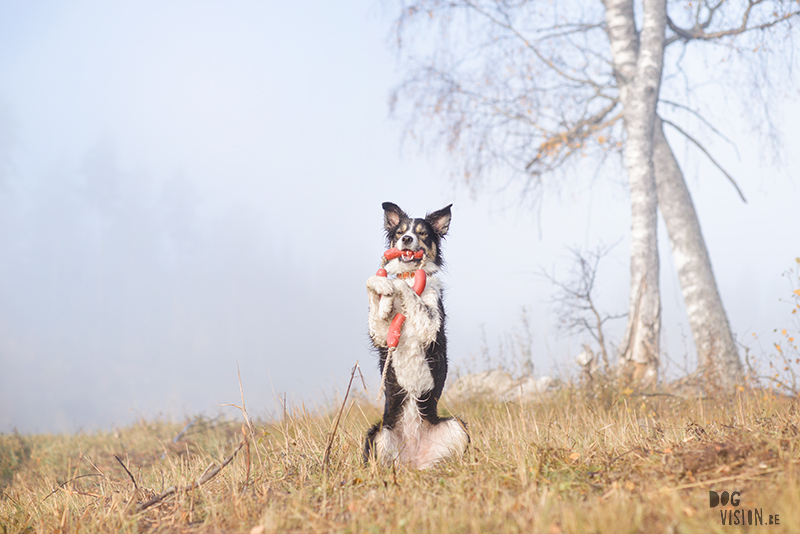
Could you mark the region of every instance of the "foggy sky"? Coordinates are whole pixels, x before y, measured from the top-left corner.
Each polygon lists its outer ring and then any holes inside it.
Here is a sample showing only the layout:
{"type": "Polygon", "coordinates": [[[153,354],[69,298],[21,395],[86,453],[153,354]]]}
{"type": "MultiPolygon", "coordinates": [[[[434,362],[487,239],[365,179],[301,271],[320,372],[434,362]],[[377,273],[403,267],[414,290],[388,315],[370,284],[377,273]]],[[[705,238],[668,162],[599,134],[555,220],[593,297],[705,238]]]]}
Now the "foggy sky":
{"type": "MultiPolygon", "coordinates": [[[[374,3],[138,2],[127,5],[77,1],[57,4],[30,2],[5,5],[0,12],[0,426],[0,431],[56,431],[118,427],[142,416],[179,419],[239,401],[238,364],[249,410],[255,415],[274,414],[278,395],[311,406],[325,403],[343,387],[356,360],[375,389],[378,376],[367,335],[365,279],[376,271],[383,246],[381,202],[393,201],[415,217],[454,202],[452,226],[444,247],[450,357],[454,369],[483,369],[486,357],[514,366],[508,342],[520,333],[520,309],[527,306],[536,374],[569,373],[584,338],[559,338],[550,304],[551,286],[534,274],[540,267],[560,273],[568,267],[566,245],[587,248],[619,242],[601,268],[597,299],[609,314],[628,309],[628,199],[621,165],[611,163],[598,173],[591,162],[544,186],[541,204],[519,203],[519,189],[501,175],[475,194],[448,178],[446,154],[419,154],[412,140],[401,146],[403,121],[388,118],[388,94],[399,79],[389,41],[390,11],[374,3]]],[[[730,133],[742,155],[718,146],[748,197],[746,206],[718,171],[676,139],[733,331],[756,352],[769,348],[771,332],[788,324],[788,281],[782,275],[800,254],[796,152],[787,149],[784,165],[771,165],[749,142],[746,122],[730,133]]],[[[691,357],[693,348],[663,223],[660,227],[664,350],[678,364],[691,357]]],[[[800,128],[788,120],[783,125],[787,148],[800,143],[800,128]]],[[[779,102],[786,117],[799,116],[795,92],[779,102]]],[[[609,333],[617,340],[625,324],[618,320],[609,333]]]]}

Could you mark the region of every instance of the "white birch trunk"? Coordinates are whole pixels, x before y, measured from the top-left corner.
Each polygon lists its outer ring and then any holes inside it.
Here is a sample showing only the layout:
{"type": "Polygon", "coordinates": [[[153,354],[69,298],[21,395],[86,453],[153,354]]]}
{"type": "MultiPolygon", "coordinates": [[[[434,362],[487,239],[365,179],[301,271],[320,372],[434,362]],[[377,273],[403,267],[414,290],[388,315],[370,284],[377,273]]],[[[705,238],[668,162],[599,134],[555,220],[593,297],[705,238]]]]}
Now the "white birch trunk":
{"type": "Polygon", "coordinates": [[[692,200],[681,171],[664,135],[661,120],[657,118],[653,137],[654,149],[653,157],[659,205],[664,218],[672,249],[673,259],[678,275],[686,308],[698,355],[698,373],[706,383],[728,388],[739,381],[742,369],[739,357],[717,287],[710,261],[692,200]]]}
{"type": "MultiPolygon", "coordinates": [[[[665,139],[660,119],[656,118],[653,134],[653,160],[658,200],[666,225],[689,319],[698,353],[698,373],[707,378],[706,383],[728,386],[740,380],[742,368],[717,287],[695,209],[683,176],[672,151],[665,139]]],[[[639,35],[635,27],[632,0],[606,0],[606,22],[620,95],[624,107],[628,108],[632,84],[636,74],[639,51],[639,35]]],[[[627,365],[631,334],[637,323],[630,319],[620,347],[621,362],[627,365]]],[[[631,317],[636,315],[635,296],[639,286],[632,279],[631,288],[631,317]]]]}
{"type": "Polygon", "coordinates": [[[624,125],[627,135],[625,155],[630,187],[631,207],[631,288],[628,326],[620,348],[620,369],[641,386],[655,385],[660,351],[660,315],[659,262],[657,246],[657,214],[658,202],[653,161],[653,135],[663,62],[663,50],[666,21],[666,0],[644,0],[641,40],[638,39],[633,16],[633,3],[629,0],[606,0],[606,24],[614,62],[624,106],[624,125]]]}

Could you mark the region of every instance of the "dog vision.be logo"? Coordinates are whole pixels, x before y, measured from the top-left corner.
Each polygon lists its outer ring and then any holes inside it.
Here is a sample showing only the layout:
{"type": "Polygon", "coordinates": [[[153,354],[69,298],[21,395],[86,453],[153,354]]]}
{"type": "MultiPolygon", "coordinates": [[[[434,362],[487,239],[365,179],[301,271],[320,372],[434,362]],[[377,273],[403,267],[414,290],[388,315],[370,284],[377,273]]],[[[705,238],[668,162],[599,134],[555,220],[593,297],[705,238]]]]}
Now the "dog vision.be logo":
{"type": "MultiPolygon", "coordinates": [[[[762,508],[745,509],[739,509],[741,491],[734,491],[730,493],[726,491],[719,493],[715,491],[709,491],[709,502],[710,508],[714,508],[718,506],[726,506],[730,505],[734,509],[728,509],[720,510],[721,525],[765,525],[764,516],[762,508]]],[[[769,514],[767,520],[767,525],[780,525],[779,518],[779,514],[769,514]]]]}

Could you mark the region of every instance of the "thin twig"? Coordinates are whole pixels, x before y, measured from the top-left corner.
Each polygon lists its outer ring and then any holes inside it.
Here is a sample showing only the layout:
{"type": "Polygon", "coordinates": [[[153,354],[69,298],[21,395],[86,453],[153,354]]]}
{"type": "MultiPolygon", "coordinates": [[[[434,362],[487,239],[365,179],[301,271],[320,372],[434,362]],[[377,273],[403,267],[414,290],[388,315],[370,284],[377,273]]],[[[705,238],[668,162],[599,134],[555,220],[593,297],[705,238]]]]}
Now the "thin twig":
{"type": "Polygon", "coordinates": [[[82,458],[83,459],[84,459],[99,473],[105,478],[105,474],[93,463],[89,457],[84,454],[83,453],[82,458]]]}
{"type": "Polygon", "coordinates": [[[368,393],[368,389],[366,385],[365,380],[359,366],[357,366],[358,373],[362,383],[365,393],[369,394],[368,393]]]}
{"type": "Polygon", "coordinates": [[[202,418],[196,417],[195,419],[186,424],[184,428],[177,434],[172,438],[172,443],[177,443],[187,432],[191,428],[202,418]]]}
{"type": "Polygon", "coordinates": [[[229,464],[245,444],[246,440],[242,440],[231,455],[224,460],[222,464],[218,466],[213,463],[209,465],[200,477],[195,482],[179,487],[174,486],[169,488],[162,493],[138,505],[135,511],[141,512],[158,503],[170,496],[176,494],[190,491],[204,484],[212,479],[223,469],[229,464]]]}
{"type": "Polygon", "coordinates": [[[244,417],[246,423],[250,431],[251,435],[254,435],[254,428],[248,415],[246,409],[244,398],[240,372],[239,367],[237,361],[237,370],[239,381],[240,393],[242,405],[241,406],[230,403],[219,404],[222,406],[226,406],[235,407],[239,409],[242,413],[244,417]]]}
{"type": "Polygon", "coordinates": [[[337,431],[340,420],[345,407],[351,386],[354,379],[356,370],[359,369],[358,360],[352,370],[351,375],[345,395],[341,406],[336,418],[332,429],[329,438],[323,457],[323,467],[327,473],[330,453],[335,435],[337,431]]]}
{"type": "Polygon", "coordinates": [[[91,473],[93,474],[86,474],[75,477],[64,482],[60,484],[45,497],[41,502],[42,503],[59,490],[63,488],[64,486],[81,478],[88,477],[97,476],[106,477],[102,474],[91,473]]]}
{"type": "Polygon", "coordinates": [[[738,185],[731,175],[721,166],[699,142],[678,126],[670,121],[662,118],[662,122],[671,126],[683,135],[700,149],[709,159],[728,179],[734,187],[744,203],[747,203],[747,201],[738,185]]]}
{"type": "Polygon", "coordinates": [[[138,490],[138,485],[134,477],[119,457],[115,454],[114,457],[119,463],[128,475],[132,481],[134,485],[135,490],[138,490]]]}
{"type": "MultiPolygon", "coordinates": [[[[178,443],[186,434],[197,422],[201,420],[200,415],[193,420],[186,424],[182,430],[173,437],[172,441],[171,441],[173,445],[178,443]]],[[[164,460],[167,456],[168,449],[164,448],[164,452],[161,453],[160,459],[164,460]]],[[[162,445],[163,448],[163,442],[162,445]]]]}
{"type": "Polygon", "coordinates": [[[800,15],[800,11],[794,11],[786,13],[781,16],[758,25],[748,27],[750,10],[763,0],[759,0],[751,2],[743,15],[741,26],[711,33],[705,33],[704,29],[710,22],[695,27],[689,30],[682,29],[673,22],[670,17],[667,17],[667,23],[669,27],[678,37],[686,42],[693,40],[703,40],[708,41],[730,36],[734,36],[748,32],[767,29],[787,20],[792,17],[800,15]]]}
{"type": "MultiPolygon", "coordinates": [[[[248,472],[249,474],[250,456],[250,451],[249,440],[255,440],[255,428],[246,410],[245,399],[244,397],[240,369],[237,361],[237,371],[239,383],[241,402],[241,406],[228,403],[222,404],[219,406],[229,406],[238,408],[242,413],[249,430],[249,436],[247,446],[248,458],[248,472]]],[[[257,446],[255,450],[259,460],[261,464],[261,457],[257,446]]]]}
{"type": "Polygon", "coordinates": [[[245,480],[243,485],[242,492],[245,492],[249,484],[251,465],[250,442],[245,425],[242,425],[242,433],[244,437],[245,445],[246,472],[245,480]]]}
{"type": "Polygon", "coordinates": [[[241,378],[241,375],[238,363],[237,361],[237,371],[239,383],[240,390],[240,394],[242,405],[242,411],[249,429],[252,437],[254,431],[253,426],[248,414],[247,415],[246,409],[241,378]]]}
{"type": "Polygon", "coordinates": [[[681,109],[693,115],[720,137],[728,143],[735,150],[737,157],[741,158],[738,148],[735,142],[734,142],[717,129],[714,125],[697,111],[685,105],[672,101],[664,99],[660,99],[659,102],[681,109]]]}

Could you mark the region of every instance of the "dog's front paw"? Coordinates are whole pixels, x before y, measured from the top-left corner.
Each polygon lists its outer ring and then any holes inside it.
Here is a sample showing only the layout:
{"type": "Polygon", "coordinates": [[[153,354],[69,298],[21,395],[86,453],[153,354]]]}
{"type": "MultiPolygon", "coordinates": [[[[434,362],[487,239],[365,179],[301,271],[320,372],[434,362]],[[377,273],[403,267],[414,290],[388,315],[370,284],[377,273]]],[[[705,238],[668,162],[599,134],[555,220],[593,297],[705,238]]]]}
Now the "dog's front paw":
{"type": "Polygon", "coordinates": [[[415,294],[412,288],[407,281],[399,278],[397,278],[392,281],[394,288],[395,294],[400,295],[406,295],[415,294]]]}
{"type": "Polygon", "coordinates": [[[394,298],[390,297],[385,297],[380,300],[378,305],[378,309],[377,314],[378,318],[383,321],[388,321],[393,310],[394,302],[394,298]]]}
{"type": "Polygon", "coordinates": [[[391,296],[394,294],[395,290],[393,283],[388,278],[375,275],[367,279],[366,285],[368,290],[380,295],[387,296],[391,296]]]}

